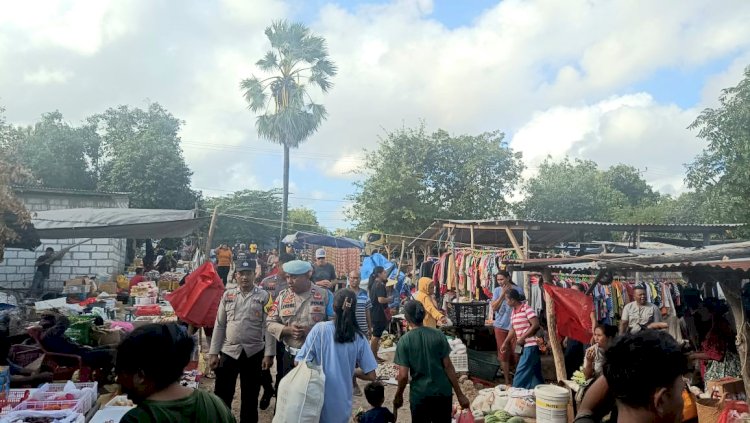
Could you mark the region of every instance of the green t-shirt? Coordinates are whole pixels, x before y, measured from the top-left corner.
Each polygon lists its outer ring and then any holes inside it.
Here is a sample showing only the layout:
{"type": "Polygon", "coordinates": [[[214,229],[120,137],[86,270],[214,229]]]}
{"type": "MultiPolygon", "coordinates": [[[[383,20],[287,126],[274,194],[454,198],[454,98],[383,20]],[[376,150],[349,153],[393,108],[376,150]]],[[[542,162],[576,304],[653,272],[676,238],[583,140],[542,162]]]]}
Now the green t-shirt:
{"type": "Polygon", "coordinates": [[[200,423],[207,422],[216,423],[223,422],[235,423],[235,418],[225,404],[216,395],[197,388],[192,394],[182,399],[171,401],[145,401],[127,413],[119,422],[124,423],[174,423],[191,422],[200,423]]]}
{"type": "Polygon", "coordinates": [[[410,400],[411,404],[418,404],[422,398],[433,396],[439,396],[452,397],[452,386],[447,376],[443,363],[443,359],[449,356],[451,350],[446,338],[439,330],[427,327],[418,327],[405,334],[398,342],[394,361],[397,365],[409,368],[411,377],[410,400]]]}

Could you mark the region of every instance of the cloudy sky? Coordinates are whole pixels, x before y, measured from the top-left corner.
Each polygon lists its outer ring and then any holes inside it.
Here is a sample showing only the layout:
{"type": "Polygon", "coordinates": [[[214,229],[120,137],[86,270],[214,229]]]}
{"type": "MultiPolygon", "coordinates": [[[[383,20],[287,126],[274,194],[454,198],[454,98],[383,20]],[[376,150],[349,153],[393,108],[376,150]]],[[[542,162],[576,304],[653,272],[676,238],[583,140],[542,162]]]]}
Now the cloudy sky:
{"type": "Polygon", "coordinates": [[[27,125],[45,112],[58,109],[73,125],[92,114],[120,104],[143,106],[149,101],[158,101],[187,123],[181,135],[187,160],[194,173],[193,186],[212,196],[246,188],[266,189],[281,185],[282,148],[259,139],[238,87],[239,81],[257,71],[253,65],[269,47],[262,30],[274,19],[300,20],[328,40],[331,56],[340,68],[332,91],[325,97],[315,94],[331,114],[320,130],[292,155],[291,203],[315,208],[324,227],[344,227],[345,197],[353,192],[353,171],[362,161],[361,149],[374,146],[385,130],[418,125],[423,118],[429,129],[443,128],[454,134],[503,130],[513,148],[522,151],[531,172],[544,157],[569,155],[594,160],[604,167],[620,162],[637,166],[654,186],[664,193],[682,192],[684,167],[704,146],[687,127],[701,109],[715,104],[721,88],[736,85],[750,60],[750,4],[744,0],[707,1],[689,0],[504,0],[339,0],[128,0],[0,2],[0,101],[10,122],[27,125]]]}

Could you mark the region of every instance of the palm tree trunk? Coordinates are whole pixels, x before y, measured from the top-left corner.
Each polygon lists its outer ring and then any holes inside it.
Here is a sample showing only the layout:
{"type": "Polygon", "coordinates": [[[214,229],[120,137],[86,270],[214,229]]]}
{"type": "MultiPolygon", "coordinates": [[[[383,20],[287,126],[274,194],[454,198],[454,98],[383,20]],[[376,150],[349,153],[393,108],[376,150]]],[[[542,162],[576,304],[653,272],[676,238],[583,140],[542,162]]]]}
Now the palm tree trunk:
{"type": "Polygon", "coordinates": [[[282,211],[279,244],[279,251],[284,251],[281,241],[286,233],[287,221],[289,189],[289,147],[285,143],[283,147],[284,151],[283,178],[283,188],[282,211]]]}

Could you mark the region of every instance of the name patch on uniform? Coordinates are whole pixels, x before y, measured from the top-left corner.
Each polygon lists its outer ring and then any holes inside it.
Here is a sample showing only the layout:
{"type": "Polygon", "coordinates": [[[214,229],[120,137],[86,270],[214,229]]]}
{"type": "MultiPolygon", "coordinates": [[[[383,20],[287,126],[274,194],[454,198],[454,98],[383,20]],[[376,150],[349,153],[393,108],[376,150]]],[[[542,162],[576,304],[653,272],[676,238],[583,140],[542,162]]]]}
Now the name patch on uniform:
{"type": "Polygon", "coordinates": [[[281,316],[283,317],[287,317],[295,315],[294,314],[294,308],[282,308],[281,312],[281,316]]]}
{"type": "Polygon", "coordinates": [[[310,310],[312,314],[313,313],[322,313],[324,312],[324,308],[321,306],[311,306],[310,310]]]}

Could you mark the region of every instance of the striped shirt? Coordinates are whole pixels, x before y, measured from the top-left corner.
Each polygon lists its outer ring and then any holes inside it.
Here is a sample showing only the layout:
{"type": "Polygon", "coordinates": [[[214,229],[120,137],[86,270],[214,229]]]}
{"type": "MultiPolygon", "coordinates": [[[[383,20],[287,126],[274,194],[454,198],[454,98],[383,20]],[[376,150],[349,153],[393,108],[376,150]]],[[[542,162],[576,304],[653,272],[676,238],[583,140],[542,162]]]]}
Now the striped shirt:
{"type": "MultiPolygon", "coordinates": [[[[531,327],[531,319],[537,317],[537,316],[533,309],[525,303],[523,303],[513,310],[511,318],[512,325],[517,339],[524,335],[531,327]]],[[[538,344],[535,336],[528,336],[523,347],[534,346],[538,344]]]]}
{"type": "Polygon", "coordinates": [[[367,291],[361,288],[357,294],[356,313],[356,317],[358,325],[364,334],[370,336],[367,323],[367,315],[372,307],[367,291]]]}

